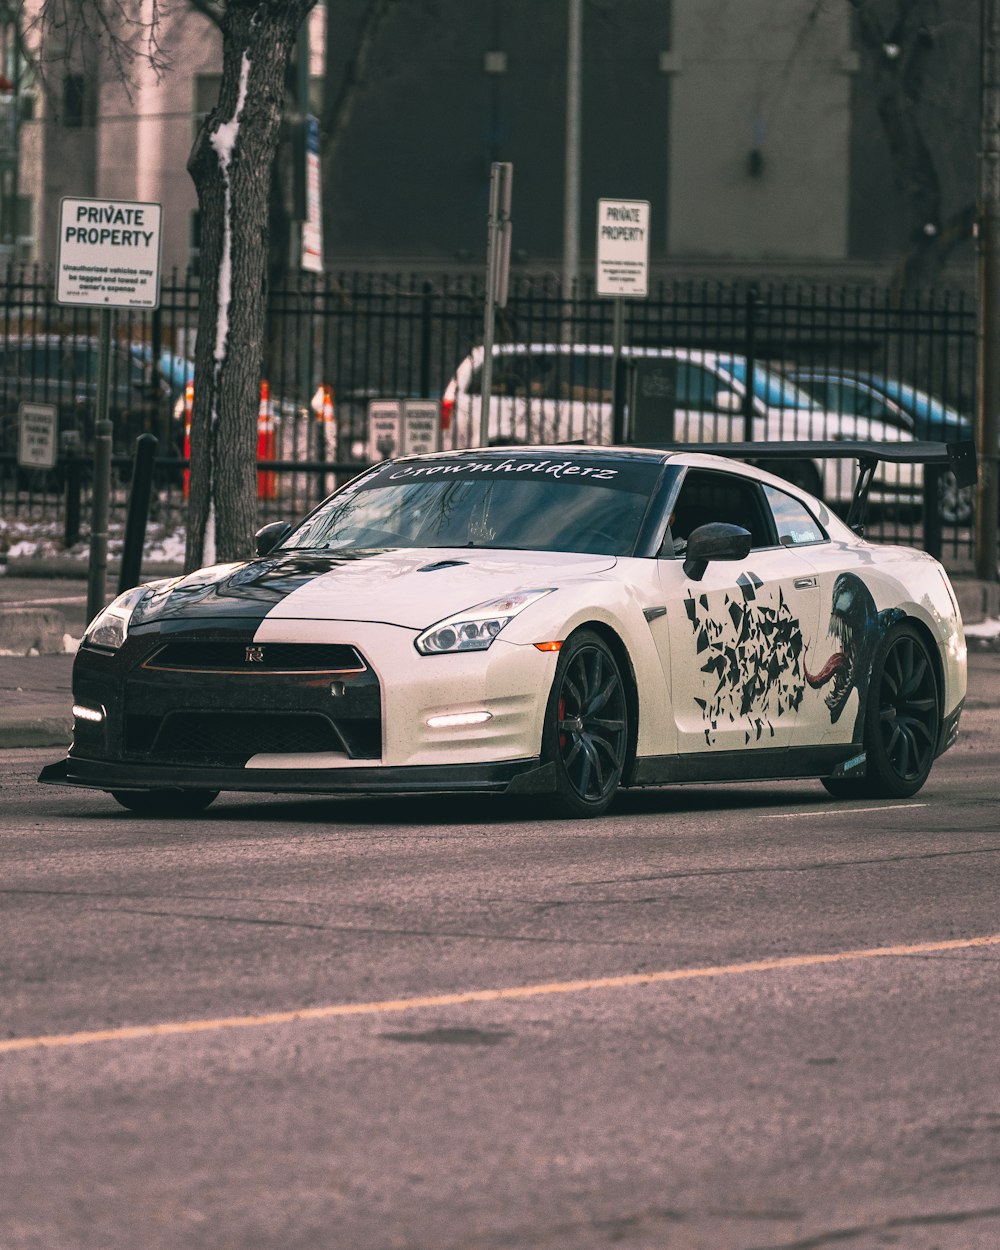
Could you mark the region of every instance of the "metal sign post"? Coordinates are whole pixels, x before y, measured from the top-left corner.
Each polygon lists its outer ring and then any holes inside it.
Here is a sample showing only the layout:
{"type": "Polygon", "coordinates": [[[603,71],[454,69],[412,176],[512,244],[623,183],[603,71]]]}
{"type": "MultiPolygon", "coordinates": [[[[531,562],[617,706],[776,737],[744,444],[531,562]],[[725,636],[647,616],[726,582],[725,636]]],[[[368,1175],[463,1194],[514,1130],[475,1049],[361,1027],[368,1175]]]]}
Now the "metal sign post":
{"type": "Polygon", "coordinates": [[[495,307],[506,307],[508,297],[511,230],[511,212],[513,165],[506,162],[494,162],[491,167],[488,227],[487,272],[485,300],[483,345],[484,355],[481,376],[480,446],[487,446],[489,442],[489,422],[492,380],[495,307]]]}
{"type": "Polygon", "coordinates": [[[159,301],[161,234],[161,205],[157,203],[65,197],[60,202],[56,298],[58,303],[101,308],[94,449],[93,503],[87,602],[88,621],[105,607],[113,425],[110,419],[110,367],[113,308],[158,308],[159,301]]]}
{"type": "Polygon", "coordinates": [[[598,201],[596,261],[596,292],[598,296],[610,296],[614,298],[612,334],[613,372],[613,437],[615,442],[625,441],[625,372],[623,358],[624,336],[624,299],[629,298],[645,298],[648,294],[650,205],[648,201],[602,199],[598,201]]]}

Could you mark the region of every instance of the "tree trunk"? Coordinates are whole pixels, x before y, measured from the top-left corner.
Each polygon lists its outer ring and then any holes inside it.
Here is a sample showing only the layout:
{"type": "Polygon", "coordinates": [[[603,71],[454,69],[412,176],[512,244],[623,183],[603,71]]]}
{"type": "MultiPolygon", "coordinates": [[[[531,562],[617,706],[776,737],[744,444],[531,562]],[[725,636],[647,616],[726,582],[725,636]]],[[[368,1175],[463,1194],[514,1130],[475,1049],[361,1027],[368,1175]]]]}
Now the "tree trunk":
{"type": "Polygon", "coordinates": [[[256,523],[256,438],[267,287],[270,176],[279,137],[287,66],[300,25],[315,0],[230,0],[222,19],[223,71],[219,100],[196,139],[187,167],[197,189],[201,220],[201,276],[191,436],[190,495],[185,568],[189,571],[208,561],[234,561],[249,557],[256,523]]]}

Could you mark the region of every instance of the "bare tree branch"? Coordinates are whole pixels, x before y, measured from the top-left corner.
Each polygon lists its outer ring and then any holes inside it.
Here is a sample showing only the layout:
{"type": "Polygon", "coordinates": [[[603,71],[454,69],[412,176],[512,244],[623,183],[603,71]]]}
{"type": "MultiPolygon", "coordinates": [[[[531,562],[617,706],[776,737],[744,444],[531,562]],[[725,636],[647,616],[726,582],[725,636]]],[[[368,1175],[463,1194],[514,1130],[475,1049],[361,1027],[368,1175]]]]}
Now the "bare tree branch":
{"type": "Polygon", "coordinates": [[[354,51],[347,64],[336,96],[329,92],[324,111],[321,142],[321,154],[324,164],[329,166],[351,122],[359,90],[365,79],[369,59],[387,16],[398,0],[369,0],[362,21],[354,51]]]}
{"type": "Polygon", "coordinates": [[[33,60],[39,77],[44,84],[47,69],[55,64],[77,62],[94,55],[105,57],[131,98],[131,86],[136,68],[140,65],[153,71],[158,81],[170,68],[172,62],[160,43],[159,35],[165,11],[163,0],[149,0],[148,17],[142,17],[142,7],[127,0],[43,0],[37,11],[25,27],[26,39],[34,48],[33,60]]]}
{"type": "Polygon", "coordinates": [[[216,0],[187,0],[188,6],[221,28],[224,15],[224,6],[216,0]]]}

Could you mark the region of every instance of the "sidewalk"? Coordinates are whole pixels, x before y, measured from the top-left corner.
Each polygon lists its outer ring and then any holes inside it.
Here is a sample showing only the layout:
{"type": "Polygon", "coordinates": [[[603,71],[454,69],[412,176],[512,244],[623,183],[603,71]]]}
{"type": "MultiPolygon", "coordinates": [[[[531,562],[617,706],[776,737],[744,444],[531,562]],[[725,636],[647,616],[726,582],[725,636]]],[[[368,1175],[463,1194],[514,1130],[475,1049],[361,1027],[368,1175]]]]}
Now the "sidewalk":
{"type": "MultiPolygon", "coordinates": [[[[86,623],[87,582],[79,577],[53,576],[25,576],[20,568],[0,576],[0,749],[31,747],[67,748],[72,728],[71,673],[74,653],[86,623]]],[[[954,586],[971,647],[1000,651],[1000,586],[957,577],[954,586]]],[[[179,568],[143,569],[145,580],[181,572],[179,568]]],[[[115,595],[117,573],[108,580],[108,600],[115,595]]]]}
{"type": "MultiPolygon", "coordinates": [[[[80,560],[15,560],[0,568],[0,749],[28,747],[68,747],[72,725],[71,673],[74,655],[87,623],[87,568],[80,560]]],[[[181,565],[143,565],[143,580],[181,573],[181,565]]],[[[106,584],[106,602],[117,594],[118,568],[111,565],[106,584]]]]}

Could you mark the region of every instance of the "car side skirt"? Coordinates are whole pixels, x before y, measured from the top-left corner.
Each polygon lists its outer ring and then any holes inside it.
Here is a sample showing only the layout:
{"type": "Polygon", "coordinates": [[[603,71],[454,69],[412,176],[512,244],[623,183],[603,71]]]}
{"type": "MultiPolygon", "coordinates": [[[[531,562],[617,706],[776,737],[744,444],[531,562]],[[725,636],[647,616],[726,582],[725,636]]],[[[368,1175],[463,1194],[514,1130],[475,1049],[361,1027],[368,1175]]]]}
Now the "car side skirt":
{"type": "Polygon", "coordinates": [[[630,784],[634,786],[645,786],[692,782],[751,781],[852,775],[864,775],[865,759],[864,748],[857,744],[840,744],[794,748],[765,748],[752,750],[678,754],[646,757],[638,760],[630,784]]]}

